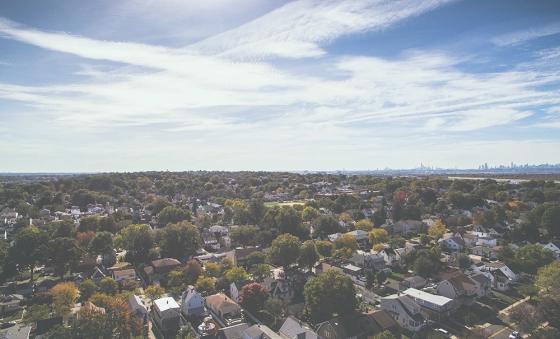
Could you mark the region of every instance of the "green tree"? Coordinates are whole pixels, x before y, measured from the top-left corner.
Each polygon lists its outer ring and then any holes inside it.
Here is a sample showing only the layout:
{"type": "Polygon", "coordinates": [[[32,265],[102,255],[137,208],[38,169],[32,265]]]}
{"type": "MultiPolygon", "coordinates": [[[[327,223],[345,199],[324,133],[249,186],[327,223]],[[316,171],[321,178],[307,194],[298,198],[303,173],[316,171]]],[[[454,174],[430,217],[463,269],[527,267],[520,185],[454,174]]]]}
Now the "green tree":
{"type": "Polygon", "coordinates": [[[81,296],[82,301],[87,301],[93,294],[97,292],[98,288],[94,281],[90,279],[85,279],[79,286],[80,298],[81,296]]]}
{"type": "Polygon", "coordinates": [[[350,234],[344,234],[335,240],[334,244],[337,249],[346,249],[350,251],[351,252],[355,251],[358,247],[358,244],[354,235],[350,234]]]}
{"type": "Polygon", "coordinates": [[[333,255],[334,249],[334,245],[329,241],[320,240],[315,243],[317,251],[322,257],[330,257],[333,255]]]}
{"type": "Polygon", "coordinates": [[[552,205],[545,209],[542,215],[541,220],[541,224],[548,232],[552,236],[560,236],[560,206],[556,205],[552,205]]]}
{"type": "Polygon", "coordinates": [[[320,216],[315,219],[313,227],[314,231],[313,237],[323,239],[327,239],[328,235],[343,231],[338,221],[338,220],[331,216],[320,216]]]}
{"type": "Polygon", "coordinates": [[[161,227],[165,226],[171,223],[178,223],[182,221],[191,221],[191,215],[190,211],[177,207],[173,206],[167,206],[157,214],[158,222],[161,227]]]}
{"type": "Polygon", "coordinates": [[[146,224],[131,224],[118,232],[114,240],[116,245],[127,250],[127,257],[134,262],[145,262],[148,258],[148,254],[154,243],[152,228],[146,224]]]}
{"type": "Polygon", "coordinates": [[[319,216],[319,212],[314,208],[310,206],[306,206],[303,210],[302,213],[302,217],[303,221],[307,221],[308,222],[313,220],[319,216]]]}
{"type": "Polygon", "coordinates": [[[47,319],[51,317],[51,311],[49,305],[43,304],[34,304],[36,305],[31,305],[25,309],[22,320],[24,324],[28,324],[31,325],[35,323],[40,320],[47,319]]]}
{"type": "Polygon", "coordinates": [[[149,285],[144,291],[146,296],[150,299],[153,304],[153,301],[161,297],[165,292],[165,291],[161,286],[157,285],[149,285]]]}
{"type": "Polygon", "coordinates": [[[273,241],[269,251],[269,257],[272,264],[284,266],[285,272],[288,266],[296,262],[297,259],[299,258],[301,242],[297,237],[290,234],[282,234],[273,241]]]}
{"type": "Polygon", "coordinates": [[[195,254],[201,245],[201,240],[199,231],[197,227],[187,222],[183,222],[175,224],[170,224],[164,228],[161,232],[160,247],[164,256],[175,258],[184,258],[195,254]]]}
{"type": "Polygon", "coordinates": [[[309,279],[304,288],[305,305],[307,314],[316,322],[323,321],[331,318],[336,314],[343,316],[348,315],[354,312],[358,304],[356,297],[356,292],[353,284],[350,278],[333,270],[327,270],[316,277],[309,279]]]}
{"type": "Polygon", "coordinates": [[[99,288],[100,292],[110,295],[115,295],[118,291],[118,283],[113,279],[109,277],[104,277],[106,278],[101,279],[99,283],[99,288]]]}
{"type": "Polygon", "coordinates": [[[19,231],[16,236],[13,246],[10,248],[9,253],[10,260],[22,267],[30,270],[30,280],[33,281],[34,275],[33,275],[35,266],[40,262],[45,259],[45,253],[47,250],[46,245],[48,241],[47,235],[43,233],[35,226],[27,226],[19,231]]]}
{"type": "Polygon", "coordinates": [[[249,276],[247,272],[241,267],[233,267],[225,272],[224,276],[229,283],[234,283],[238,286],[241,286],[245,281],[249,280],[249,276]]]}
{"type": "Polygon", "coordinates": [[[69,313],[71,309],[74,305],[77,299],[78,295],[78,291],[74,283],[70,282],[64,282],[56,284],[50,291],[51,296],[52,294],[54,308],[57,313],[61,315],[65,315],[69,313]]]}
{"type": "Polygon", "coordinates": [[[300,256],[298,260],[298,264],[302,267],[306,267],[310,270],[319,259],[319,256],[313,240],[306,240],[302,245],[300,249],[300,256]]]}
{"type": "Polygon", "coordinates": [[[200,276],[197,280],[195,287],[196,291],[203,294],[204,295],[210,295],[216,292],[216,278],[208,277],[204,276],[200,276]]]}
{"type": "Polygon", "coordinates": [[[103,231],[105,232],[100,232],[96,233],[94,238],[91,241],[88,247],[88,252],[98,255],[106,254],[113,250],[113,243],[112,234],[109,232],[103,231]]]}
{"type": "Polygon", "coordinates": [[[49,261],[51,262],[54,268],[56,274],[58,274],[62,279],[67,271],[73,267],[77,265],[79,257],[79,251],[75,246],[74,239],[68,238],[56,238],[49,241],[48,244],[49,261]]]}
{"type": "Polygon", "coordinates": [[[254,278],[257,282],[261,282],[267,277],[271,276],[271,271],[272,267],[270,265],[266,264],[256,264],[250,267],[250,273],[254,278]]]}
{"type": "Polygon", "coordinates": [[[545,297],[550,297],[556,299],[560,302],[560,261],[555,261],[539,269],[537,275],[535,282],[536,287],[540,296],[545,297]]]}

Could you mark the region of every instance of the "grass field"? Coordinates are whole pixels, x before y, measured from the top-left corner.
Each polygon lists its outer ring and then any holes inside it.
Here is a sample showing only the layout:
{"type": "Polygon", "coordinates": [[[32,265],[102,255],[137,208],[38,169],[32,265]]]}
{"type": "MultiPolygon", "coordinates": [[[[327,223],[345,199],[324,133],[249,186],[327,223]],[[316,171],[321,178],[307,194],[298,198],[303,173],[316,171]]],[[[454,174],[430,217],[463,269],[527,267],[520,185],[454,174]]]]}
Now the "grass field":
{"type": "Polygon", "coordinates": [[[284,206],[303,205],[307,202],[304,200],[294,200],[296,201],[292,201],[274,202],[266,202],[264,203],[265,207],[284,206]]]}

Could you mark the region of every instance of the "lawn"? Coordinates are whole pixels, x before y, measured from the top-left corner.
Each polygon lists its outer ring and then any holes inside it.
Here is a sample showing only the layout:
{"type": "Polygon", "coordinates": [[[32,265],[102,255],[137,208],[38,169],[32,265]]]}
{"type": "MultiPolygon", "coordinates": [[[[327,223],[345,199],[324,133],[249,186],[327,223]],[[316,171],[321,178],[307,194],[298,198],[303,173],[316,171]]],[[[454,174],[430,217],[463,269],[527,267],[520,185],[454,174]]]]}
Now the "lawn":
{"type": "Polygon", "coordinates": [[[299,205],[303,205],[307,202],[304,200],[296,200],[294,201],[273,202],[265,202],[264,205],[269,208],[277,206],[290,206],[299,205]]]}

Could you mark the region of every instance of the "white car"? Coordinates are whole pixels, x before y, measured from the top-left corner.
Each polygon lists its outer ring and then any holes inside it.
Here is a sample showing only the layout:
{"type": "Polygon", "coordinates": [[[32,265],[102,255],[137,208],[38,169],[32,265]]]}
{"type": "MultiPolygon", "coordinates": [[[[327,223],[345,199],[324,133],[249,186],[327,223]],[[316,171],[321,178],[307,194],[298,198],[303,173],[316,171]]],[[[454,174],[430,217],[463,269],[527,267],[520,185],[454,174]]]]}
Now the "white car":
{"type": "Polygon", "coordinates": [[[442,328],[438,328],[433,331],[435,331],[445,335],[445,336],[449,336],[449,331],[446,330],[442,328]]]}
{"type": "Polygon", "coordinates": [[[520,333],[517,331],[513,331],[509,336],[508,338],[511,339],[518,339],[520,337],[520,333]]]}

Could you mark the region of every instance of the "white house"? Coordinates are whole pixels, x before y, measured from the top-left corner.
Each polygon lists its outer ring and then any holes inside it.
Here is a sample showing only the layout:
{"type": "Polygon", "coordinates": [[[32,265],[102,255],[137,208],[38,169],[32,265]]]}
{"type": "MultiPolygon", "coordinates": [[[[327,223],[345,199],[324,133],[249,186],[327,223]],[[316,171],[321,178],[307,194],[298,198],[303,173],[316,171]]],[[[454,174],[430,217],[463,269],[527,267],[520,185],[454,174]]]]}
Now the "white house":
{"type": "Polygon", "coordinates": [[[394,294],[381,298],[380,303],[381,309],[387,311],[400,326],[405,329],[414,332],[420,331],[426,324],[426,320],[421,311],[421,307],[410,297],[406,295],[400,295],[394,294]]]}
{"type": "Polygon", "coordinates": [[[386,265],[391,266],[395,265],[397,262],[397,256],[395,252],[392,248],[385,248],[377,252],[383,257],[386,264],[386,265]]]}
{"type": "Polygon", "coordinates": [[[422,310],[426,317],[433,320],[438,320],[444,318],[448,316],[455,311],[457,304],[454,300],[444,296],[440,295],[436,295],[412,288],[407,288],[403,293],[413,299],[416,303],[422,307],[422,310]]]}
{"type": "Polygon", "coordinates": [[[438,241],[439,243],[444,245],[448,250],[453,251],[462,251],[465,245],[464,241],[460,235],[454,235],[450,233],[446,234],[444,237],[438,241]]]}
{"type": "Polygon", "coordinates": [[[560,259],[560,243],[548,242],[550,243],[544,244],[538,243],[539,246],[543,247],[543,248],[551,251],[556,259],[560,259]]]}
{"type": "Polygon", "coordinates": [[[176,331],[179,327],[180,323],[180,308],[176,301],[170,297],[166,297],[155,300],[152,309],[152,317],[155,323],[162,333],[172,333],[176,331]]]}
{"type": "Polygon", "coordinates": [[[206,313],[205,301],[201,294],[196,291],[193,286],[189,285],[182,295],[181,300],[181,310],[182,314],[186,317],[196,316],[200,316],[206,313]]]}

